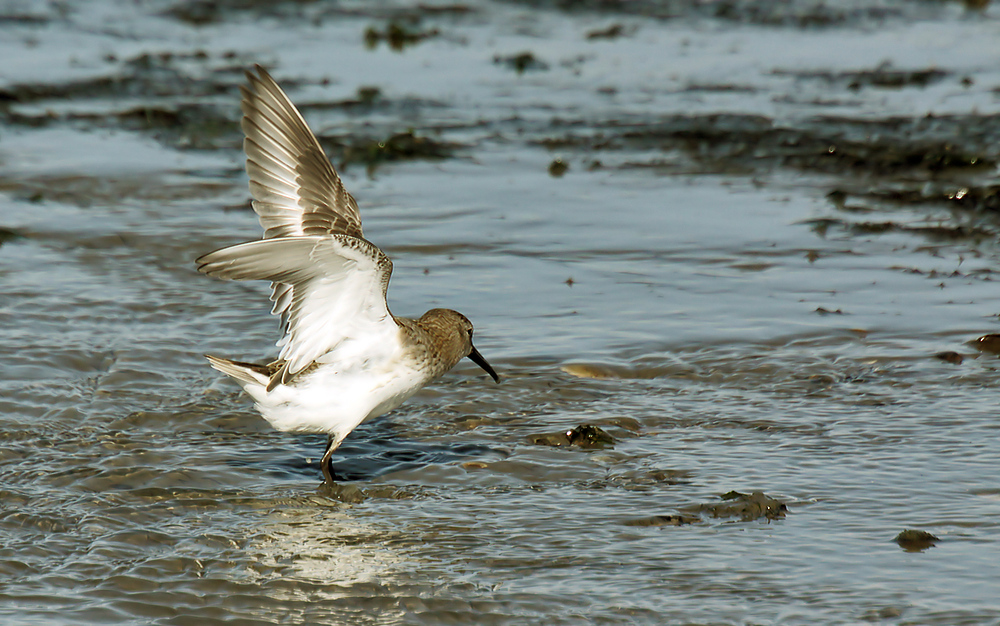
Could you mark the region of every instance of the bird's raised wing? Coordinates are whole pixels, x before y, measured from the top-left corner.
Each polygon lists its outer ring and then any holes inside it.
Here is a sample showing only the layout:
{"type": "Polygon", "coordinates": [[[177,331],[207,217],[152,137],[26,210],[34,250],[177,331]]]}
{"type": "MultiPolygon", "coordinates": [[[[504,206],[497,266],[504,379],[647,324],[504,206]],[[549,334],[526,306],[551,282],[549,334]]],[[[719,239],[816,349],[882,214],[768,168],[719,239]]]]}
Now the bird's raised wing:
{"type": "MultiPolygon", "coordinates": [[[[250,86],[241,86],[243,116],[241,126],[245,134],[244,147],[253,207],[264,230],[264,238],[333,234],[342,234],[359,238],[363,237],[360,214],[355,200],[347,191],[316,138],[297,109],[273,78],[259,65],[255,65],[257,74],[246,72],[250,86]]],[[[283,328],[289,324],[289,307],[295,296],[291,284],[274,282],[270,299],[274,302],[272,313],[281,317],[283,328]]]]}
{"type": "Polygon", "coordinates": [[[285,383],[324,354],[358,337],[381,337],[399,329],[387,307],[385,296],[393,264],[377,247],[363,239],[338,234],[272,238],[236,245],[209,253],[197,260],[199,271],[218,278],[238,280],[269,280],[276,284],[289,285],[285,335],[278,344],[282,348],[279,357],[285,363],[271,378],[268,390],[285,383]]]}
{"type": "Polygon", "coordinates": [[[244,148],[247,156],[246,167],[249,176],[253,207],[265,232],[264,238],[311,235],[340,234],[363,238],[361,220],[355,200],[347,191],[316,138],[299,112],[279,86],[261,66],[256,65],[257,75],[247,71],[249,86],[241,86],[243,115],[241,125],[245,135],[244,148]]]}

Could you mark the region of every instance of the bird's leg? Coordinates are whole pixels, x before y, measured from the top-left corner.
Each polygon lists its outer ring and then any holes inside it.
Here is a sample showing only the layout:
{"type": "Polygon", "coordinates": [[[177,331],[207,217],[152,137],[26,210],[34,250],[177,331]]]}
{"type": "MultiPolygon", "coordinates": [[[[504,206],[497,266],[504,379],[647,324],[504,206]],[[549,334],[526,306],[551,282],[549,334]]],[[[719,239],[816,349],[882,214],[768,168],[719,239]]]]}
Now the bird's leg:
{"type": "Polygon", "coordinates": [[[326,451],[321,460],[321,467],[324,478],[325,484],[332,486],[335,484],[332,476],[331,467],[331,458],[334,451],[339,445],[341,440],[331,435],[328,438],[328,443],[326,451]]]}

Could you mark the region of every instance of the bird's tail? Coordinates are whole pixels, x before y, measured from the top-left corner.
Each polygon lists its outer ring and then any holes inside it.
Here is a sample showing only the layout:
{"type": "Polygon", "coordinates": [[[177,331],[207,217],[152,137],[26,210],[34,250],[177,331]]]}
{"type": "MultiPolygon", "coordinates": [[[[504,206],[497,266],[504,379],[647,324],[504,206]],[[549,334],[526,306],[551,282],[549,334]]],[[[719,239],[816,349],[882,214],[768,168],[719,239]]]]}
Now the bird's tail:
{"type": "Polygon", "coordinates": [[[210,355],[205,355],[211,366],[215,369],[235,379],[243,384],[259,385],[265,387],[268,385],[270,378],[270,371],[268,366],[244,362],[235,361],[210,355]]]}

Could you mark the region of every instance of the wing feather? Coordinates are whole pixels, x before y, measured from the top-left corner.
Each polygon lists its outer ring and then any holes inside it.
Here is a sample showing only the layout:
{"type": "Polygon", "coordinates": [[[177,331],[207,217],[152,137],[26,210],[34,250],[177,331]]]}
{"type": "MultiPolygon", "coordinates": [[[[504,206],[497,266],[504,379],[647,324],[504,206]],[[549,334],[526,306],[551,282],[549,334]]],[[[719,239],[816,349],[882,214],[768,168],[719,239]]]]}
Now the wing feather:
{"type": "MultiPolygon", "coordinates": [[[[278,205],[301,226],[294,235],[341,234],[363,238],[360,215],[355,200],[347,191],[316,138],[299,112],[278,85],[262,67],[256,66],[257,74],[248,72],[249,87],[241,86],[243,118],[241,124],[245,134],[244,148],[247,154],[247,171],[250,178],[255,211],[259,202],[278,205]]],[[[263,229],[268,232],[274,225],[273,220],[278,217],[272,205],[265,216],[258,211],[263,229]]],[[[282,219],[280,226],[286,226],[288,222],[282,219]]]]}
{"type": "Polygon", "coordinates": [[[241,87],[242,126],[252,204],[264,231],[264,239],[218,250],[197,259],[200,272],[231,280],[269,280],[272,284],[272,314],[280,316],[283,335],[277,344],[281,352],[267,389],[290,380],[324,354],[359,337],[378,338],[398,331],[398,326],[388,310],[385,297],[393,265],[380,249],[364,239],[357,204],[348,192],[303,117],[270,75],[258,65],[255,73],[247,72],[249,85],[241,87]]]}
{"type": "MultiPolygon", "coordinates": [[[[266,71],[258,65],[255,74],[248,72],[249,86],[241,86],[243,116],[241,126],[245,134],[244,147],[247,157],[246,165],[254,209],[264,230],[264,239],[307,235],[342,234],[363,239],[360,215],[355,200],[347,191],[306,122],[289,98],[266,71]]],[[[273,314],[281,316],[283,328],[288,324],[290,299],[293,286],[274,283],[272,287],[273,314]]]]}
{"type": "Polygon", "coordinates": [[[285,383],[326,353],[357,336],[379,336],[397,331],[398,327],[388,309],[385,296],[393,264],[377,247],[365,240],[344,235],[314,235],[266,239],[237,245],[212,252],[198,259],[199,271],[219,278],[237,280],[268,280],[279,285],[274,309],[281,311],[287,330],[277,345],[282,348],[278,359],[286,362],[272,379],[269,389],[279,382],[285,383]]]}

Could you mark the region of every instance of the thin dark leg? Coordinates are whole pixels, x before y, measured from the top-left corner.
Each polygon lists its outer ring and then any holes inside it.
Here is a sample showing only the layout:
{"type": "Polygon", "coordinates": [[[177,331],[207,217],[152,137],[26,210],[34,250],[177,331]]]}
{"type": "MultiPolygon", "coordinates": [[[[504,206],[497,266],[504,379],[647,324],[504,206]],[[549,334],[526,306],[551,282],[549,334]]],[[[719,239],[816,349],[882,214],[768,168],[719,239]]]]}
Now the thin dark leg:
{"type": "Polygon", "coordinates": [[[326,451],[321,460],[321,467],[324,478],[325,484],[332,486],[335,484],[332,476],[331,467],[331,459],[333,451],[339,446],[339,442],[332,435],[328,437],[328,442],[326,451]]]}

